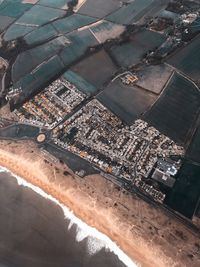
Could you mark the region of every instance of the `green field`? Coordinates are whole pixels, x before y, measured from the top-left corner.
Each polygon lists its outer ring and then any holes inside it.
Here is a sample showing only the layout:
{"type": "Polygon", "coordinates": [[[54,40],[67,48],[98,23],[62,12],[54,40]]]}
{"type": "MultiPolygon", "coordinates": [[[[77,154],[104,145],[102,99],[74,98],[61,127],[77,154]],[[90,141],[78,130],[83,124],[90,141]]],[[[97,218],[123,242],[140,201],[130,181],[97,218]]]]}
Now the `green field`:
{"type": "Polygon", "coordinates": [[[90,46],[94,46],[99,43],[98,42],[89,30],[90,29],[86,29],[86,30],[79,31],[81,32],[76,31],[65,36],[71,41],[71,44],[62,51],[60,55],[65,65],[68,66],[73,63],[77,60],[82,56],[83,56],[87,49],[89,49],[90,46]]]}
{"type": "Polygon", "coordinates": [[[67,9],[67,5],[70,1],[71,3],[71,0],[40,0],[38,3],[38,4],[50,7],[63,9],[67,9]]]}
{"type": "Polygon", "coordinates": [[[18,19],[17,23],[20,24],[25,24],[29,25],[40,26],[48,22],[60,17],[64,16],[67,13],[63,10],[61,10],[44,6],[34,5],[34,6],[18,19]]]}
{"type": "Polygon", "coordinates": [[[115,12],[108,16],[106,19],[111,21],[115,23],[122,24],[131,24],[134,22],[135,22],[141,18],[145,15],[147,11],[154,2],[154,0],[136,0],[130,3],[131,4],[124,5],[119,9],[115,12]]]}
{"type": "Polygon", "coordinates": [[[168,205],[175,210],[179,212],[185,216],[191,219],[197,206],[200,195],[200,166],[195,165],[190,163],[186,161],[187,162],[184,162],[182,167],[178,175],[177,179],[173,188],[171,192],[167,197],[165,201],[167,205],[168,205]]]}
{"type": "Polygon", "coordinates": [[[20,2],[22,1],[6,0],[1,4],[0,5],[0,15],[12,17],[17,18],[23,14],[26,11],[32,7],[32,5],[30,4],[24,4],[20,2]]]}
{"type": "Polygon", "coordinates": [[[53,23],[54,27],[56,28],[58,32],[63,33],[67,33],[79,28],[80,28],[89,24],[91,24],[97,21],[97,19],[90,17],[82,15],[77,14],[73,14],[75,15],[72,15],[63,19],[57,20],[57,21],[53,23]]]}
{"type": "Polygon", "coordinates": [[[154,95],[136,86],[125,86],[119,79],[110,83],[108,87],[105,88],[98,96],[98,100],[115,114],[124,122],[129,125],[130,125],[138,118],[153,104],[157,97],[154,95]]]}
{"type": "Polygon", "coordinates": [[[48,24],[39,28],[37,28],[33,31],[25,36],[24,39],[28,45],[34,45],[41,42],[44,42],[57,35],[57,32],[51,24],[48,24]]]}
{"type": "Polygon", "coordinates": [[[63,78],[67,80],[73,84],[81,91],[87,95],[89,96],[95,94],[97,92],[97,88],[96,88],[80,76],[74,72],[69,70],[63,74],[63,78]]]}
{"type": "Polygon", "coordinates": [[[4,38],[5,41],[9,41],[14,40],[20,37],[22,37],[28,33],[34,30],[35,28],[36,30],[36,27],[30,26],[26,26],[22,25],[12,24],[5,33],[3,38],[4,38]]]}
{"type": "Polygon", "coordinates": [[[22,53],[18,56],[12,68],[12,78],[13,82],[17,82],[20,78],[24,76],[30,72],[37,66],[42,63],[46,60],[53,56],[58,54],[65,46],[63,43],[63,38],[62,36],[48,42],[43,45],[41,45],[29,50],[22,53]]]}
{"type": "Polygon", "coordinates": [[[58,56],[54,56],[47,61],[42,64],[36,69],[31,73],[26,75],[20,79],[17,83],[14,83],[14,88],[18,88],[21,87],[24,97],[26,98],[38,91],[39,89],[43,89],[49,82],[50,81],[60,73],[61,73],[64,67],[64,66],[59,57],[58,56]]]}
{"type": "Polygon", "coordinates": [[[139,63],[144,56],[148,51],[156,49],[158,47],[165,41],[166,37],[159,33],[146,30],[142,30],[130,36],[130,41],[117,45],[112,46],[110,50],[110,52],[113,57],[120,67],[121,66],[127,68],[127,67],[135,65],[139,63]]]}
{"type": "Polygon", "coordinates": [[[188,149],[186,154],[187,158],[188,158],[193,161],[196,162],[200,163],[200,127],[199,125],[194,135],[191,143],[188,149]]]}
{"type": "Polygon", "coordinates": [[[199,70],[200,68],[200,48],[199,50],[200,44],[200,36],[197,36],[193,41],[184,47],[179,50],[178,52],[173,55],[168,59],[168,63],[180,70],[187,75],[192,79],[196,81],[200,82],[199,70]]]}
{"type": "Polygon", "coordinates": [[[194,129],[199,112],[200,94],[199,90],[195,87],[193,83],[179,74],[175,73],[168,84],[163,93],[159,99],[147,113],[144,118],[149,124],[154,126],[160,131],[171,138],[176,142],[184,145],[187,141],[194,129]]]}

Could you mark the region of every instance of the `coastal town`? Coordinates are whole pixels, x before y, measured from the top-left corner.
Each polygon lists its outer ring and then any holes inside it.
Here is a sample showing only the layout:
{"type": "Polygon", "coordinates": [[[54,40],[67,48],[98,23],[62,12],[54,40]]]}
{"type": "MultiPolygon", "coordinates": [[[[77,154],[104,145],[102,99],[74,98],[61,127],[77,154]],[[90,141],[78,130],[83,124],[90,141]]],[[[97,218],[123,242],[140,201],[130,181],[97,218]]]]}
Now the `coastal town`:
{"type": "Polygon", "coordinates": [[[30,101],[26,103],[18,110],[17,109],[15,113],[21,122],[25,123],[31,123],[36,126],[40,127],[53,128],[57,124],[87,97],[82,93],[73,85],[69,82],[64,80],[57,80],[54,82],[41,93],[37,95],[30,101]]]}
{"type": "MultiPolygon", "coordinates": [[[[186,152],[182,146],[178,146],[175,142],[141,119],[136,120],[131,126],[127,126],[115,115],[111,112],[96,99],[90,101],[85,105],[82,104],[88,97],[66,78],[62,77],[55,81],[43,91],[14,112],[20,122],[30,124],[37,127],[41,127],[52,130],[52,139],[55,144],[83,158],[98,167],[101,171],[130,182],[144,193],[158,202],[163,203],[166,194],[159,189],[159,183],[168,187],[172,188],[175,182],[174,178],[181,166],[181,160],[186,152]],[[163,160],[165,167],[157,167],[160,160],[163,160]],[[73,112],[77,107],[79,108],[77,112],[73,112]],[[175,160],[172,160],[173,156],[175,156],[175,160]]],[[[129,71],[118,75],[114,80],[118,79],[124,84],[128,86],[138,81],[138,77],[129,71]]]]}
{"type": "MultiPolygon", "coordinates": [[[[157,164],[159,158],[164,160],[170,158],[170,156],[177,155],[179,160],[184,155],[184,151],[183,147],[177,146],[172,140],[158,132],[155,128],[151,127],[145,122],[141,120],[137,120],[131,127],[123,126],[121,121],[96,100],[93,100],[76,113],[62,124],[56,127],[53,131],[53,139],[56,144],[76,154],[94,164],[104,171],[113,175],[132,182],[135,185],[143,190],[157,201],[164,201],[164,194],[160,200],[159,191],[155,191],[152,195],[153,186],[148,186],[145,180],[150,181],[148,179],[153,169],[157,164]],[[143,187],[139,181],[143,183],[143,187]]],[[[166,168],[161,169],[162,175],[159,182],[168,184],[168,180],[177,173],[179,164],[176,162],[171,161],[166,168]]]]}
{"type": "MultiPolygon", "coordinates": [[[[12,5],[15,1],[0,1],[0,33],[1,37],[0,48],[0,140],[14,142],[32,141],[37,146],[40,159],[51,166],[62,166],[66,182],[69,176],[83,184],[87,184],[88,176],[101,175],[106,182],[112,182],[112,186],[121,195],[126,195],[143,200],[152,207],[161,210],[195,233],[199,231],[200,223],[200,86],[199,70],[200,66],[200,2],[196,0],[137,0],[123,1],[103,0],[67,1],[61,0],[53,2],[48,0],[16,1],[14,9],[12,5]]],[[[111,200],[113,208],[121,205],[127,211],[126,203],[119,204],[111,200]]],[[[51,178],[54,181],[61,168],[56,167],[51,178]]],[[[95,184],[90,196],[95,193],[95,184]]],[[[190,262],[194,259],[188,256],[190,262]]]]}
{"type": "MultiPolygon", "coordinates": [[[[12,28],[15,24],[8,27],[3,36],[5,48],[10,41],[12,45],[8,48],[8,55],[22,38],[25,45],[31,48],[21,52],[16,58],[11,70],[11,84],[8,91],[3,83],[1,97],[3,105],[8,103],[12,118],[17,126],[16,134],[20,131],[20,127],[32,127],[38,134],[35,138],[39,144],[52,143],[59,148],[76,155],[96,168],[106,177],[126,188],[137,190],[154,201],[180,211],[181,197],[177,204],[172,201],[180,187],[179,181],[183,171],[188,152],[187,144],[195,131],[195,125],[199,108],[198,80],[180,66],[176,66],[176,53],[168,59],[168,56],[181,49],[187,44],[198,42],[200,6],[196,3],[183,1],[182,5],[176,0],[164,3],[152,10],[150,1],[145,2],[144,6],[134,3],[130,3],[129,7],[138,9],[137,16],[130,12],[130,19],[121,24],[120,19],[126,7],[122,6],[118,18],[117,11],[101,20],[94,19],[88,10],[83,8],[83,14],[78,12],[50,23],[59,33],[47,28],[49,41],[43,34],[43,24],[34,31],[24,35],[23,31],[13,40],[12,28]],[[77,27],[70,26],[68,34],[67,22],[71,23],[71,19],[78,22],[77,27]],[[24,68],[30,57],[34,59],[28,69],[24,68]],[[150,12],[142,15],[141,11],[146,7],[150,12]],[[187,118],[184,124],[182,117],[187,118]],[[42,39],[45,44],[39,44],[42,39]],[[46,76],[50,82],[46,83],[46,76]],[[110,41],[109,35],[113,37],[110,41]]],[[[2,83],[7,82],[5,76],[9,65],[7,61],[2,58],[2,83]]],[[[199,196],[196,196],[190,217],[197,219],[196,214],[199,196]]],[[[32,19],[21,16],[25,23],[37,23],[32,19]]],[[[83,169],[74,171],[82,177],[86,175],[83,169]]],[[[10,122],[8,114],[8,121],[1,121],[2,128],[10,122]]],[[[30,12],[36,15],[31,7],[30,12]]],[[[185,216],[186,212],[180,214],[185,216]]]]}

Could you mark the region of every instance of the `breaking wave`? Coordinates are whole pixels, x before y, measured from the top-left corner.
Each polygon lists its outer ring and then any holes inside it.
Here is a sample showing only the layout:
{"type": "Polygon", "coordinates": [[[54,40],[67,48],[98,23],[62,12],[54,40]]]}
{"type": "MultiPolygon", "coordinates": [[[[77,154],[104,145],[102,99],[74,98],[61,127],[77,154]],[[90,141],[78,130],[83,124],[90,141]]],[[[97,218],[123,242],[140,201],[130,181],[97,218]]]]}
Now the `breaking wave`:
{"type": "Polygon", "coordinates": [[[38,194],[46,199],[50,200],[56,204],[62,209],[64,214],[64,218],[69,220],[68,230],[70,230],[73,225],[76,225],[76,241],[79,242],[86,240],[87,250],[90,255],[94,255],[102,249],[104,249],[113,253],[128,267],[139,267],[139,265],[133,262],[110,238],[104,234],[100,232],[95,228],[88,225],[82,221],[82,220],[75,216],[71,210],[59,202],[58,200],[44,192],[43,190],[38,187],[33,185],[22,178],[12,173],[6,168],[0,166],[0,172],[7,172],[11,174],[15,177],[19,186],[23,186],[31,189],[38,194]]]}

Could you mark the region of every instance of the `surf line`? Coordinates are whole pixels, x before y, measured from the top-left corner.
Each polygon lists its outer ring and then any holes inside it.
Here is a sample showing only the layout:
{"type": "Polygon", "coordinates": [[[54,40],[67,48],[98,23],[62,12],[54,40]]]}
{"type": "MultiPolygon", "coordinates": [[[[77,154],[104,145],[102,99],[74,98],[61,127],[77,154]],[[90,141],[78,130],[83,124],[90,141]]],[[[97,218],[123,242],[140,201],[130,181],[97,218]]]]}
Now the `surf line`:
{"type": "Polygon", "coordinates": [[[28,188],[44,198],[49,200],[53,202],[59,206],[63,210],[64,218],[69,220],[70,222],[68,226],[68,231],[74,225],[78,226],[77,227],[76,239],[78,243],[86,238],[88,239],[87,245],[88,253],[92,255],[104,248],[109,251],[115,254],[121,262],[125,264],[128,267],[140,267],[140,265],[132,260],[129,256],[124,253],[116,243],[112,241],[109,237],[104,234],[100,232],[95,228],[88,225],[80,219],[74,215],[73,211],[72,211],[67,207],[61,203],[57,199],[52,196],[48,194],[40,188],[28,182],[24,179],[18,176],[13,173],[8,169],[0,166],[0,173],[5,172],[10,174],[16,179],[19,186],[23,186],[28,188]]]}

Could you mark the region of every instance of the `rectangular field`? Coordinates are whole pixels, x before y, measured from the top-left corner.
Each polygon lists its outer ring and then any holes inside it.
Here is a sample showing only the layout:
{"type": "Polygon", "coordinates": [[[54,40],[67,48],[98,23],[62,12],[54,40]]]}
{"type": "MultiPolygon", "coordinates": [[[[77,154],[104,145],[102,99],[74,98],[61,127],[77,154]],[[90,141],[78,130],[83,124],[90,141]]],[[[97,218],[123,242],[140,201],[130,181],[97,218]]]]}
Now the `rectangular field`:
{"type": "Polygon", "coordinates": [[[106,19],[111,21],[115,23],[122,24],[131,24],[138,21],[139,19],[143,17],[150,8],[153,7],[154,1],[155,0],[136,0],[130,3],[127,3],[127,5],[123,5],[121,8],[109,15],[106,19]]]}
{"type": "Polygon", "coordinates": [[[67,33],[79,28],[80,28],[93,23],[97,21],[95,18],[78,14],[74,14],[70,16],[53,22],[53,25],[59,33],[67,33]]]}
{"type": "Polygon", "coordinates": [[[184,162],[184,163],[180,171],[174,186],[171,192],[167,197],[165,203],[175,210],[179,212],[185,216],[191,219],[194,213],[197,206],[200,195],[200,178],[199,180],[200,172],[200,167],[187,162],[184,162]]]}
{"type": "Polygon", "coordinates": [[[97,18],[102,18],[111,13],[120,7],[120,1],[110,0],[87,0],[78,11],[78,13],[90,16],[93,16],[97,18]]]}
{"type": "Polygon", "coordinates": [[[104,84],[105,82],[109,81],[109,80],[116,71],[117,70],[110,58],[104,50],[101,50],[101,51],[86,58],[76,65],[72,67],[72,70],[81,76],[89,82],[98,88],[101,88],[104,84]]]}
{"type": "Polygon", "coordinates": [[[136,83],[138,86],[144,88],[144,89],[156,94],[160,94],[160,93],[169,79],[173,72],[173,69],[166,65],[162,64],[160,65],[151,65],[146,67],[137,73],[138,80],[136,83]]]}
{"type": "Polygon", "coordinates": [[[171,79],[164,92],[159,99],[149,111],[145,114],[144,118],[147,122],[155,127],[163,133],[168,136],[175,141],[181,144],[185,144],[188,140],[192,131],[195,126],[196,120],[199,113],[200,107],[200,93],[198,89],[195,85],[185,78],[179,74],[175,73],[171,79]]]}
{"type": "Polygon", "coordinates": [[[193,138],[191,143],[187,151],[186,157],[195,162],[200,163],[200,126],[199,126],[196,131],[193,138]]]}
{"type": "Polygon", "coordinates": [[[176,53],[169,58],[167,62],[176,68],[180,70],[188,76],[195,81],[200,82],[200,77],[199,73],[200,65],[200,36],[197,36],[191,43],[181,49],[176,53]]]}
{"type": "Polygon", "coordinates": [[[142,89],[135,86],[127,86],[123,84],[119,79],[113,82],[97,97],[100,102],[104,105],[116,115],[125,123],[130,125],[139,117],[153,104],[157,97],[151,93],[149,93],[142,89]]]}
{"type": "Polygon", "coordinates": [[[158,47],[164,42],[166,38],[162,35],[158,33],[146,30],[142,30],[130,36],[130,41],[119,45],[115,45],[111,47],[110,52],[112,56],[120,66],[125,67],[133,66],[134,65],[138,64],[148,51],[153,50],[158,47]]]}
{"type": "Polygon", "coordinates": [[[76,74],[76,73],[69,70],[63,74],[63,78],[67,80],[77,87],[80,91],[89,96],[92,95],[93,95],[97,92],[97,88],[92,85],[89,83],[84,79],[80,76],[76,74]]]}

